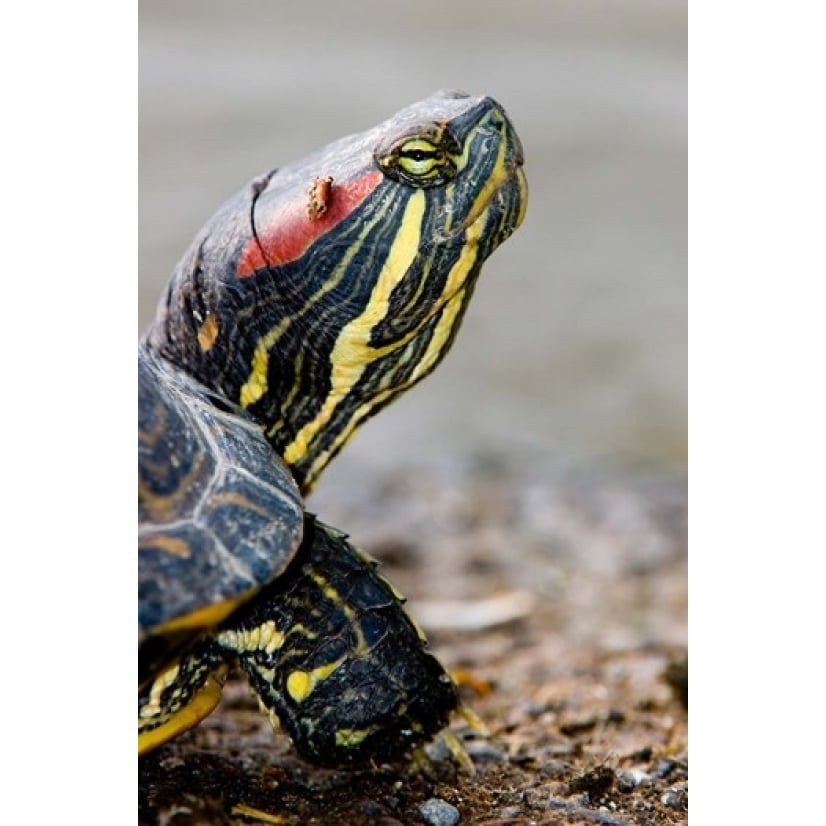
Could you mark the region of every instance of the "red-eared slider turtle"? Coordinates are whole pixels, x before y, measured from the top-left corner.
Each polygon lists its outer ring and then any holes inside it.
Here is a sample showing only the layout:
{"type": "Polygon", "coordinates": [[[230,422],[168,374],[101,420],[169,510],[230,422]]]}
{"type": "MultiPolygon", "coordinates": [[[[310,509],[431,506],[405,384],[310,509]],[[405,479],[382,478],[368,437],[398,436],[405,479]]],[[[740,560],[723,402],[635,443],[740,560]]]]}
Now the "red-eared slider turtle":
{"type": "Polygon", "coordinates": [[[204,227],[172,275],[155,320],[139,346],[139,751],[148,751],[194,725],[216,706],[228,669],[240,665],[274,724],[288,733],[300,754],[317,764],[342,766],[396,759],[443,728],[458,703],[456,688],[370,559],[303,509],[303,500],[325,467],[363,422],[435,368],[452,343],[484,260],[522,222],[527,196],[521,145],[503,109],[490,98],[444,92],[407,108],[373,130],[341,139],[303,160],[260,177],[227,202],[204,227]]]}

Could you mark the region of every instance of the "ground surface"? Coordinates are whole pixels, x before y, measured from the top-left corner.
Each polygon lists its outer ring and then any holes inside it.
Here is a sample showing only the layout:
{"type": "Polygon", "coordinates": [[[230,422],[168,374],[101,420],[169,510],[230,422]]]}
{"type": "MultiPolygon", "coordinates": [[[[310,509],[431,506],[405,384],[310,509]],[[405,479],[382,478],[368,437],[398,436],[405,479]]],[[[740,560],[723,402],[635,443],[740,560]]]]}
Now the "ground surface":
{"type": "Polygon", "coordinates": [[[400,473],[354,489],[335,490],[310,506],[385,563],[383,571],[409,598],[410,611],[428,631],[434,653],[460,678],[464,698],[490,730],[486,737],[457,720],[453,727],[474,762],[473,776],[457,766],[440,742],[429,747],[430,768],[380,768],[355,774],[316,769],[296,759],[286,738],[274,736],[242,681],[229,682],[220,709],[196,728],[139,762],[139,815],[141,824],[277,823],[292,824],[588,824],[656,826],[687,823],[687,598],[684,479],[660,473],[627,470],[515,469],[491,460],[461,470],[400,473]]]}

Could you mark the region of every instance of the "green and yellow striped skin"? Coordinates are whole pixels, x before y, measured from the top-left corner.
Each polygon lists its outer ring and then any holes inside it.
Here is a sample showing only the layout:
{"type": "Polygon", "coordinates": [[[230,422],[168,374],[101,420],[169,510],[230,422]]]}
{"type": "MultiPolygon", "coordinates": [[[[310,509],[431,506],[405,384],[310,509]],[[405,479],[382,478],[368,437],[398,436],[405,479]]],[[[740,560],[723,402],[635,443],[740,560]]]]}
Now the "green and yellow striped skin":
{"type": "Polygon", "coordinates": [[[267,438],[292,471],[303,492],[308,492],[322,470],[362,423],[432,370],[450,347],[485,258],[516,229],[523,216],[527,196],[520,143],[501,108],[489,99],[444,96],[415,105],[374,130],[339,141],[311,158],[267,176],[229,202],[204,230],[174,274],[158,320],[146,339],[152,348],[246,410],[265,427],[267,438]],[[329,207],[319,221],[306,216],[308,187],[319,177],[333,177],[329,207]],[[432,145],[443,160],[424,159],[419,183],[412,174],[423,145],[432,145]],[[198,336],[211,317],[219,329],[205,349],[198,336]]]}
{"type": "Polygon", "coordinates": [[[301,497],[362,423],[434,369],[451,345],[485,259],[523,220],[527,196],[521,145],[502,108],[489,98],[445,92],[407,108],[373,130],[343,139],[298,163],[262,176],[225,204],[205,226],[173,274],[157,316],[139,348],[139,451],[141,684],[139,695],[139,749],[148,751],[194,725],[216,705],[228,668],[238,662],[274,723],[287,730],[300,754],[319,764],[347,766],[396,758],[441,729],[458,702],[454,686],[403,609],[400,598],[344,536],[303,514],[301,497]]]}

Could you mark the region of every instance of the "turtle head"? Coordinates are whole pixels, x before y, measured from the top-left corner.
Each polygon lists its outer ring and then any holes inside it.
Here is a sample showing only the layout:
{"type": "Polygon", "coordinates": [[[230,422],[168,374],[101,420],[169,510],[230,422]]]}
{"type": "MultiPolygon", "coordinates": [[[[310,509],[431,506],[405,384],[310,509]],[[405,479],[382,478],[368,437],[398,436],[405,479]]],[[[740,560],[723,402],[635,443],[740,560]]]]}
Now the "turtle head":
{"type": "Polygon", "coordinates": [[[244,408],[263,425],[271,443],[288,464],[305,492],[359,425],[431,371],[451,346],[484,260],[520,225],[525,213],[527,193],[521,144],[502,107],[490,98],[445,92],[408,107],[374,129],[339,140],[301,161],[259,178],[223,206],[201,233],[176,270],[147,342],[193,375],[244,408]]]}

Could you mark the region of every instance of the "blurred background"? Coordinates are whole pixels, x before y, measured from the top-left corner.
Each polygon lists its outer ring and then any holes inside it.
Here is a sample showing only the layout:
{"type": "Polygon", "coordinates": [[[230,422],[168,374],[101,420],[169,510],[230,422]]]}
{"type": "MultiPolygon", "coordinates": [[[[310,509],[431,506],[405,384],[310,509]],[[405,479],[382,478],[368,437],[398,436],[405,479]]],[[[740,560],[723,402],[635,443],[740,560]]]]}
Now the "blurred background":
{"type": "Polygon", "coordinates": [[[551,456],[553,461],[642,465],[681,473],[686,461],[687,20],[684,4],[654,1],[523,0],[510,4],[480,0],[420,0],[414,4],[351,0],[345,4],[289,1],[143,0],[140,4],[140,233],[139,332],[148,325],[166,279],[199,228],[220,203],[259,172],[298,158],[337,137],[371,127],[407,104],[448,86],[493,96],[507,108],[525,146],[530,201],[525,224],[486,264],[456,344],[438,371],[365,426],[321,479],[318,495],[376,471],[448,461],[453,457],[503,458],[521,465],[551,456]]]}

